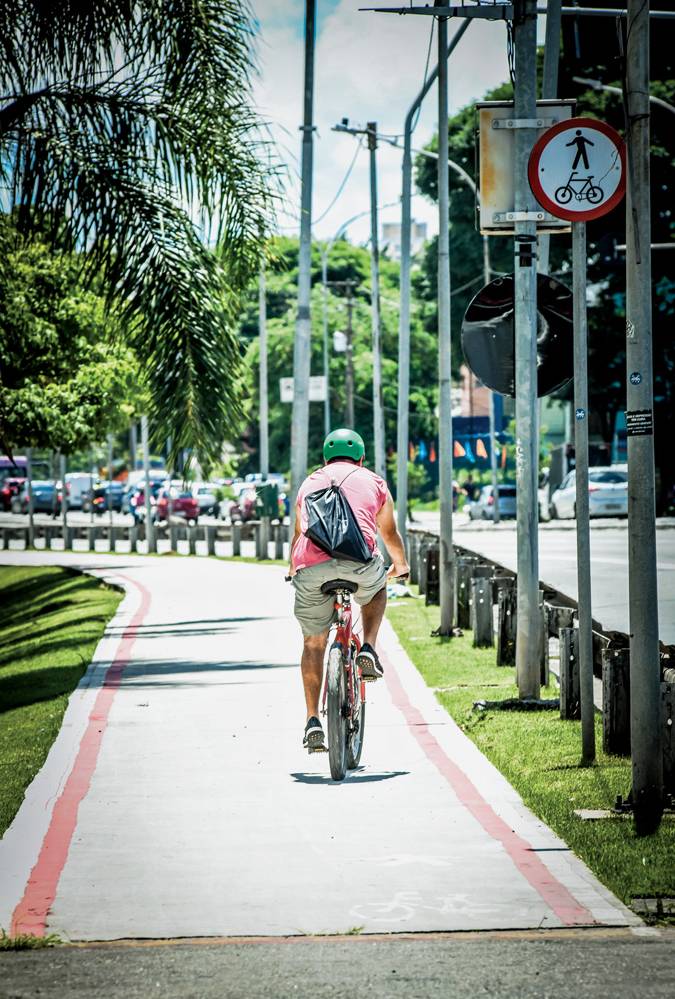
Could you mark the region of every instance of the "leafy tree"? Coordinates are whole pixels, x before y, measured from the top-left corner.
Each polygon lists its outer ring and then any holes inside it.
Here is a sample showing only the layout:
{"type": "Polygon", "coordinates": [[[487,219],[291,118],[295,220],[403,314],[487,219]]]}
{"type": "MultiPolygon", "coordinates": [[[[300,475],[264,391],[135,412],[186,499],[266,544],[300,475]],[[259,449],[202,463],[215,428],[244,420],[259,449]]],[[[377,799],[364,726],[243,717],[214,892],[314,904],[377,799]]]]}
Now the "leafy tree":
{"type": "Polygon", "coordinates": [[[74,255],[53,254],[45,244],[34,240],[29,243],[16,238],[5,218],[0,217],[0,252],[5,263],[4,281],[0,282],[0,411],[3,427],[3,450],[20,445],[58,449],[70,453],[103,438],[106,433],[125,428],[143,397],[135,355],[121,337],[119,320],[93,288],[83,288],[79,279],[80,267],[74,255]]]}
{"type": "Polygon", "coordinates": [[[256,140],[257,119],[249,104],[252,20],[246,0],[98,0],[94,5],[73,0],[0,0],[2,55],[0,66],[0,180],[7,193],[6,209],[15,210],[22,233],[46,232],[60,247],[88,251],[78,258],[89,274],[103,275],[108,293],[128,327],[130,340],[148,373],[151,390],[151,421],[160,437],[171,436],[174,452],[189,446],[206,455],[216,452],[227,432],[236,434],[240,413],[239,354],[236,335],[239,294],[255,271],[269,204],[267,169],[261,165],[261,146],[256,140]],[[217,242],[217,254],[208,250],[208,242],[217,242]]]}

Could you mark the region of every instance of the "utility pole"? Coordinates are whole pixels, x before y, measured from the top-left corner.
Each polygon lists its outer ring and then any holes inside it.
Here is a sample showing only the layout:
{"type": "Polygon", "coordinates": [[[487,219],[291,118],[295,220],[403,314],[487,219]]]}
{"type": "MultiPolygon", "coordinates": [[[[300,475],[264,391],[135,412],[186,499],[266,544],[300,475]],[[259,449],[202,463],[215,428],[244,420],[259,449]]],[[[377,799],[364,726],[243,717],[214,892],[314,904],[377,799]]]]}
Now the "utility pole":
{"type": "Polygon", "coordinates": [[[267,479],[269,472],[269,428],[268,405],[268,359],[266,313],[266,287],[265,268],[264,263],[260,266],[259,279],[259,420],[260,472],[263,480],[267,479]]]}
{"type": "Polygon", "coordinates": [[[386,481],[385,438],[382,381],[382,357],[380,311],[379,266],[378,214],[377,205],[377,166],[376,161],[377,139],[377,124],[370,121],[367,125],[367,136],[370,155],[371,242],[371,313],[373,372],[373,407],[375,472],[386,481]]]}
{"type": "Polygon", "coordinates": [[[438,200],[439,222],[438,253],[438,328],[439,350],[439,453],[440,535],[439,575],[440,589],[440,618],[439,635],[452,635],[454,608],[454,553],[452,535],[453,503],[453,457],[451,391],[451,338],[449,216],[448,139],[448,72],[447,49],[447,17],[438,17],[438,113],[439,133],[438,156],[438,200]]]}
{"type": "Polygon", "coordinates": [[[582,759],[589,764],[595,759],[595,718],[593,682],[593,659],[589,503],[588,480],[588,409],[586,277],[587,269],[586,222],[573,222],[574,371],[575,443],[576,529],[577,556],[580,699],[582,731],[582,759]]]}
{"type": "Polygon", "coordinates": [[[538,528],[537,479],[538,475],[537,362],[536,353],[537,345],[536,222],[528,217],[536,208],[528,181],[528,160],[536,135],[536,130],[521,123],[536,121],[536,0],[518,0],[513,26],[516,62],[514,116],[521,127],[516,127],[514,166],[515,203],[514,284],[516,377],[516,473],[517,499],[517,613],[516,672],[520,698],[538,698],[540,690],[539,646],[541,625],[538,598],[538,528]]]}
{"type": "Polygon", "coordinates": [[[143,454],[144,484],[145,518],[146,552],[148,554],[156,552],[156,540],[152,518],[151,494],[150,485],[150,464],[149,445],[148,422],[147,415],[141,416],[141,435],[143,454]]]}
{"type": "Polygon", "coordinates": [[[298,489],[307,472],[309,407],[309,382],[311,366],[311,330],[310,307],[311,277],[311,229],[313,150],[313,107],[315,28],[316,0],[306,0],[305,36],[304,95],[304,113],[302,131],[302,162],[300,239],[298,285],[298,306],[294,352],[294,392],[292,408],[291,447],[291,484],[290,529],[292,535],[295,522],[295,501],[298,489]]]}
{"type": "Polygon", "coordinates": [[[628,485],[631,726],[632,765],[632,799],[637,834],[651,833],[659,826],[663,808],[663,781],[660,714],[660,659],[659,652],[655,520],[655,473],[653,439],[653,383],[651,293],[651,270],[649,81],[649,3],[644,0],[628,0],[625,62],[626,74],[628,180],[627,185],[626,277],[627,292],[626,321],[628,485]]]}
{"type": "Polygon", "coordinates": [[[329,247],[328,245],[322,253],[322,293],[323,315],[323,365],[326,395],[324,402],[324,437],[328,436],[331,430],[330,421],[330,382],[328,312],[328,301],[327,270],[329,247]]]}
{"type": "Polygon", "coordinates": [[[335,287],[341,289],[346,296],[347,319],[345,361],[345,427],[354,428],[355,417],[354,412],[354,380],[353,357],[353,310],[354,302],[353,293],[358,283],[350,279],[331,281],[325,281],[325,287],[335,287]]]}

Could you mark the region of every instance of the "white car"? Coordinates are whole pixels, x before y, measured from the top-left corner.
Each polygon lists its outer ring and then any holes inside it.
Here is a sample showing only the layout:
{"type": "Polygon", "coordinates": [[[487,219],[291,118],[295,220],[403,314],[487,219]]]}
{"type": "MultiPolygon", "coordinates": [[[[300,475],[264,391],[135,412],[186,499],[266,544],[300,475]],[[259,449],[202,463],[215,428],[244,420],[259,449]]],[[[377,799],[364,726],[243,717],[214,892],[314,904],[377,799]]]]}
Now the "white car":
{"type": "MultiPolygon", "coordinates": [[[[627,473],[620,468],[608,467],[590,467],[589,472],[589,516],[594,517],[617,516],[627,516],[627,473]]],[[[565,519],[576,517],[576,472],[571,470],[551,498],[551,515],[555,518],[565,519]]]]}
{"type": "Polygon", "coordinates": [[[87,506],[91,491],[96,480],[91,473],[71,472],[65,475],[69,509],[81,509],[87,506]]]}
{"type": "Polygon", "coordinates": [[[197,483],[192,490],[194,498],[197,500],[200,514],[209,514],[213,515],[217,514],[219,506],[216,493],[217,487],[210,483],[197,483]]]}

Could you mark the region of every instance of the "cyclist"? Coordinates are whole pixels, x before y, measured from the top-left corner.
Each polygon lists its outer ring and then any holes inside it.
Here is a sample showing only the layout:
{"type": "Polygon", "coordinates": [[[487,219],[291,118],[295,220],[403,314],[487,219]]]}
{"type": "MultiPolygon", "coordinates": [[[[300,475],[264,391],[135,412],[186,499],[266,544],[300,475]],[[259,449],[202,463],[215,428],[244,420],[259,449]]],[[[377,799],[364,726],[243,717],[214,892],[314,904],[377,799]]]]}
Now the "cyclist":
{"type": "Polygon", "coordinates": [[[295,615],[301,627],[304,641],[301,668],[307,712],[303,745],[311,752],[325,749],[325,736],[318,716],[325,650],[329,629],[334,619],[334,598],[321,592],[322,583],[340,577],[354,582],[359,586],[353,598],[361,605],[364,641],[356,661],[365,680],[375,680],[383,676],[383,668],[374,647],[386,605],[386,577],[406,576],[409,571],[403,541],[396,527],[393,500],[384,480],[364,466],[365,446],[359,434],[349,429],[338,429],[328,435],[322,448],[325,466],[307,477],[298,491],[295,526],[290,555],[290,573],[295,591],[295,615]],[[338,483],[353,512],[372,555],[367,564],[333,558],[312,542],[304,533],[307,527],[304,499],[308,494],[330,486],[332,479],[338,483]],[[387,574],[375,541],[378,531],[391,557],[392,564],[387,574]]]}

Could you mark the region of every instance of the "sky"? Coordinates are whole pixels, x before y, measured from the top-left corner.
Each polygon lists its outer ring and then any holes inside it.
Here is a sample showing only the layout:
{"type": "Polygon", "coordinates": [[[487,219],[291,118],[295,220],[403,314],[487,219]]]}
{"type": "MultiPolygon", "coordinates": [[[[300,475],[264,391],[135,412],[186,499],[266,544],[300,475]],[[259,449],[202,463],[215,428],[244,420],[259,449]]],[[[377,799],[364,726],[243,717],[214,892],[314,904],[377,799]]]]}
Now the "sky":
{"type": "MultiPolygon", "coordinates": [[[[363,244],[369,239],[369,156],[365,143],[359,151],[347,184],[334,206],[330,206],[357,151],[357,138],[330,130],[345,117],[357,128],[376,120],[379,132],[389,135],[401,134],[407,110],[423,85],[428,52],[430,71],[437,63],[436,31],[429,50],[430,33],[434,17],[400,16],[360,11],[359,7],[385,5],[384,0],[317,0],[317,34],[314,103],[315,124],[313,206],[313,236],[330,240],[347,220],[361,212],[367,213],[347,228],[350,241],[363,244]]],[[[288,235],[298,235],[300,153],[301,143],[305,0],[250,0],[256,21],[258,74],[253,87],[254,101],[276,144],[278,155],[288,170],[283,210],[278,214],[278,231],[288,235]]],[[[474,20],[453,54],[449,68],[449,113],[482,98],[487,90],[508,79],[505,23],[474,20]]],[[[382,143],[378,149],[378,202],[381,207],[380,223],[400,221],[401,151],[382,143]]],[[[437,89],[433,87],[426,98],[413,138],[413,147],[423,147],[437,130],[437,89]]],[[[436,207],[417,194],[413,200],[413,218],[427,223],[429,236],[437,231],[436,207]]],[[[460,24],[456,18],[449,23],[449,38],[460,24]]]]}

